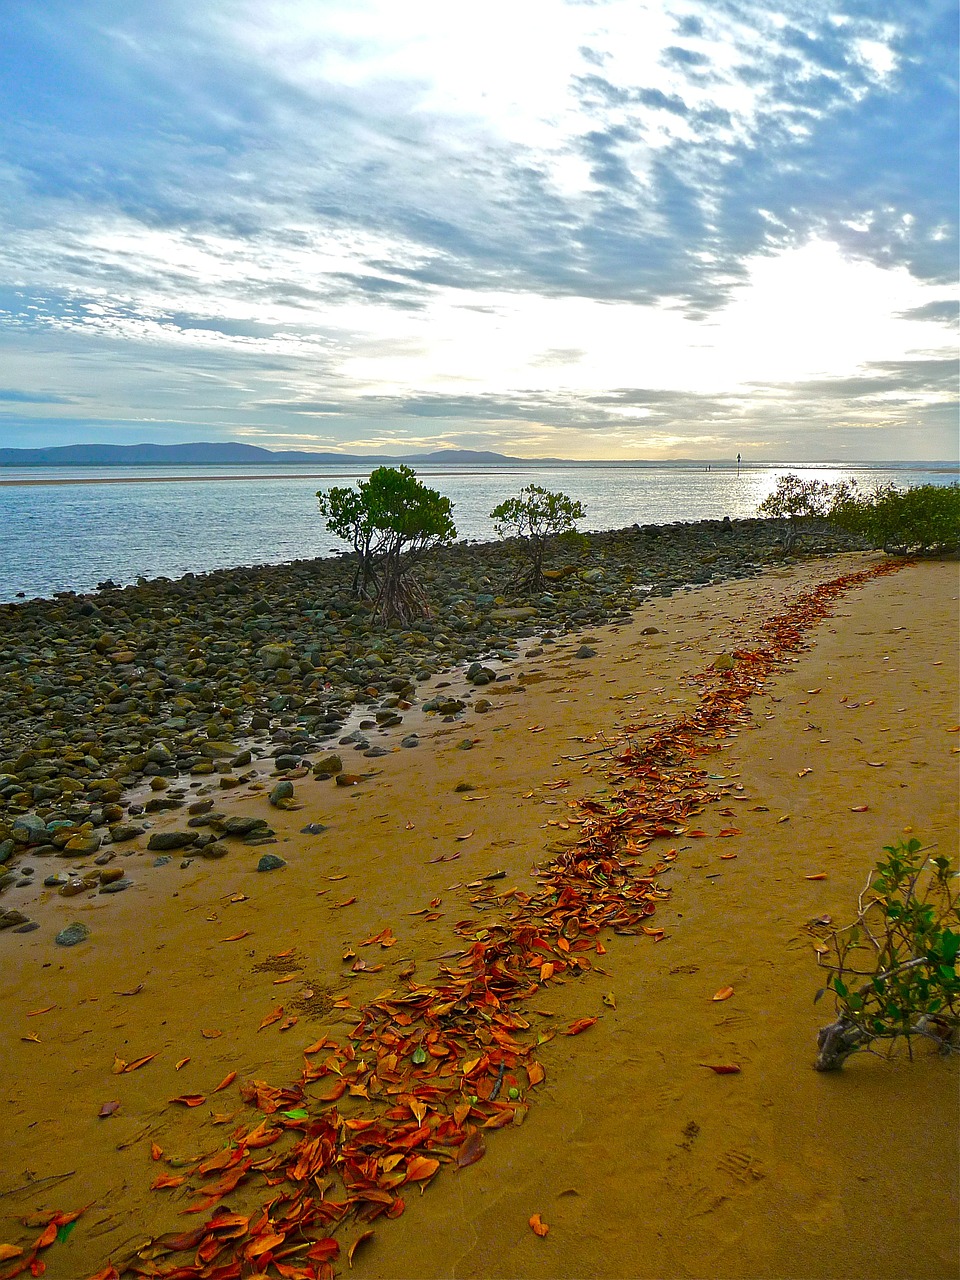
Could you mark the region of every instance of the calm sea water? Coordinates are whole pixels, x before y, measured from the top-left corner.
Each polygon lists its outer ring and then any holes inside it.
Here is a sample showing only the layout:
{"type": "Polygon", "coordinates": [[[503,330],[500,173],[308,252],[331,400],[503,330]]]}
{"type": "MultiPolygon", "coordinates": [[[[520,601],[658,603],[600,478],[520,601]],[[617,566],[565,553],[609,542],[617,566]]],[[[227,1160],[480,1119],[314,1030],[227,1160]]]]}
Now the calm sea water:
{"type": "MultiPolygon", "coordinates": [[[[141,575],[149,578],[330,555],[344,548],[324,527],[315,499],[317,489],[353,483],[365,472],[354,465],[328,468],[286,467],[278,478],[261,467],[0,469],[0,524],[0,600],[51,595],[62,590],[88,591],[107,578],[127,585],[141,575]]],[[[738,476],[734,465],[697,463],[625,463],[537,467],[477,467],[425,466],[417,475],[451,499],[461,539],[492,540],[491,507],[532,482],[581,500],[587,510],[582,529],[601,530],[634,524],[750,516],[786,470],[831,482],[850,477],[868,489],[878,484],[953,483],[959,474],[952,463],[745,465],[738,476]]]]}

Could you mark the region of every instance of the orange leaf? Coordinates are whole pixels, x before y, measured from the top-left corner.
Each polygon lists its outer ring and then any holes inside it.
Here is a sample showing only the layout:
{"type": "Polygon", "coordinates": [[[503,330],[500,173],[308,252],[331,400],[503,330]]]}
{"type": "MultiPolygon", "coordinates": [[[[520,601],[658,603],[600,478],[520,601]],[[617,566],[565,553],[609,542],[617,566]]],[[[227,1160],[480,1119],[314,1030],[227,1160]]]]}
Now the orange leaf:
{"type": "Polygon", "coordinates": [[[187,1175],[178,1175],[162,1174],[150,1186],[151,1190],[170,1188],[174,1188],[182,1185],[187,1179],[187,1175]]]}
{"type": "Polygon", "coordinates": [[[141,1057],[130,1062],[124,1066],[123,1073],[129,1073],[138,1069],[154,1059],[157,1055],[157,1052],[141,1057]]]}
{"type": "Polygon", "coordinates": [[[734,993],[734,988],[731,986],[725,986],[717,991],[712,998],[714,1002],[728,1000],[734,993]]]}
{"type": "Polygon", "coordinates": [[[810,774],[813,770],[809,767],[806,767],[797,772],[798,778],[802,778],[810,774]]]}
{"type": "Polygon", "coordinates": [[[182,1095],[169,1100],[172,1103],[179,1103],[191,1108],[202,1105],[206,1100],[205,1095],[182,1095]]]}
{"type": "Polygon", "coordinates": [[[827,879],[827,873],[815,873],[817,874],[806,875],[804,878],[807,880],[817,881],[821,881],[827,879]]]}
{"type": "Polygon", "coordinates": [[[551,978],[555,971],[555,965],[549,962],[544,962],[540,968],[540,981],[545,982],[551,978]]]}
{"type": "Polygon", "coordinates": [[[851,807],[851,812],[865,812],[869,811],[869,805],[858,805],[851,807]]]}
{"type": "Polygon", "coordinates": [[[596,1023],[598,1017],[591,1017],[587,1018],[581,1018],[570,1024],[563,1034],[571,1036],[579,1034],[596,1023]]]}
{"type": "Polygon", "coordinates": [[[284,1243],[285,1235],[274,1232],[259,1237],[250,1243],[244,1251],[248,1260],[252,1260],[284,1243]]]}
{"type": "Polygon", "coordinates": [[[369,1230],[360,1234],[350,1247],[347,1254],[348,1265],[352,1268],[352,1260],[358,1248],[365,1242],[374,1236],[374,1230],[369,1230]]]}
{"type": "MultiPolygon", "coordinates": [[[[30,1017],[39,1016],[53,1010],[58,1006],[52,1005],[33,1011],[27,1012],[25,1016],[30,1017]]],[[[12,1247],[10,1246],[1,1246],[4,1247],[12,1247]]]]}
{"type": "Polygon", "coordinates": [[[279,1027],[280,1032],[286,1031],[290,1029],[298,1023],[299,1019],[297,1015],[288,1015],[281,1023],[279,1027]]]}
{"type": "Polygon", "coordinates": [[[275,979],[272,985],[282,985],[297,980],[300,975],[294,973],[275,979]]]}
{"type": "Polygon", "coordinates": [[[220,1037],[224,1033],[220,1030],[216,1029],[202,1029],[201,1032],[202,1037],[206,1039],[215,1039],[220,1037]]]}
{"type": "Polygon", "coordinates": [[[408,1163],[406,1171],[408,1181],[420,1181],[428,1179],[439,1169],[439,1161],[429,1157],[415,1156],[408,1163]]]}
{"type": "Polygon", "coordinates": [[[340,1254],[340,1243],[334,1237],[326,1237],[313,1242],[306,1254],[307,1260],[315,1262],[333,1262],[340,1254]]]}
{"type": "Polygon", "coordinates": [[[236,1071],[231,1071],[215,1088],[212,1092],[214,1093],[219,1092],[227,1088],[236,1079],[237,1073],[236,1071]]]}
{"type": "Polygon", "coordinates": [[[229,942],[241,940],[251,935],[249,930],[243,930],[243,931],[220,940],[223,942],[229,942]]]}
{"type": "Polygon", "coordinates": [[[344,901],[333,905],[333,909],[338,909],[355,903],[357,900],[356,896],[352,896],[344,901]]]}
{"type": "Polygon", "coordinates": [[[548,1234],[549,1226],[542,1221],[540,1213],[534,1213],[529,1220],[529,1225],[537,1236],[544,1237],[548,1234]]]}
{"type": "Polygon", "coordinates": [[[726,837],[730,837],[742,834],[741,830],[735,827],[723,828],[718,832],[718,836],[722,838],[726,837]]]}
{"type": "Polygon", "coordinates": [[[545,1079],[545,1069],[538,1061],[532,1061],[526,1064],[526,1070],[530,1087],[534,1087],[545,1079]]]}
{"type": "Polygon", "coordinates": [[[733,1064],[722,1064],[718,1065],[701,1063],[700,1066],[711,1070],[717,1074],[737,1074],[741,1072],[741,1066],[733,1064]]]}
{"type": "Polygon", "coordinates": [[[158,1162],[163,1156],[163,1149],[156,1143],[151,1143],[151,1159],[158,1162]]]}
{"type": "Polygon", "coordinates": [[[183,1058],[179,1060],[175,1063],[175,1070],[178,1071],[192,1059],[188,1056],[183,1058]]]}
{"type": "Polygon", "coordinates": [[[19,1247],[7,1244],[0,1244],[0,1261],[6,1261],[23,1254],[23,1249],[19,1247]]]}
{"type": "Polygon", "coordinates": [[[258,1031],[263,1029],[281,1019],[284,1013],[284,1006],[278,1006],[262,1020],[258,1027],[258,1031]]]}

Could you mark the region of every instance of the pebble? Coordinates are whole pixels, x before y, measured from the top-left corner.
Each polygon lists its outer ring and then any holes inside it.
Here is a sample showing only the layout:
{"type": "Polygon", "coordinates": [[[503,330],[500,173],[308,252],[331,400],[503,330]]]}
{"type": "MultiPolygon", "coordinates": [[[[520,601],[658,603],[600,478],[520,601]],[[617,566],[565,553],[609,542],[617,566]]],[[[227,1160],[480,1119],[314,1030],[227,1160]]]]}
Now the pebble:
{"type": "Polygon", "coordinates": [[[40,925],[37,921],[28,920],[25,923],[14,928],[13,932],[20,934],[27,933],[40,929],[40,925]]]}
{"type": "Polygon", "coordinates": [[[63,929],[56,936],[55,941],[58,945],[66,947],[73,946],[88,939],[90,935],[90,928],[82,922],[74,922],[63,929]]]}
{"type": "Polygon", "coordinates": [[[161,867],[169,864],[172,860],[169,855],[161,855],[153,860],[153,867],[161,867]]]}
{"type": "Polygon", "coordinates": [[[112,894],[121,892],[127,889],[133,885],[133,880],[125,877],[102,885],[98,891],[102,894],[112,894]]]}
{"type": "Polygon", "coordinates": [[[301,834],[317,835],[326,831],[328,827],[320,823],[311,823],[300,829],[301,834]]]}
{"type": "Polygon", "coordinates": [[[418,734],[408,734],[401,741],[401,747],[406,748],[412,748],[420,746],[420,740],[418,734]]]}
{"type": "Polygon", "coordinates": [[[187,847],[196,843],[198,837],[196,831],[169,831],[153,833],[148,840],[147,848],[151,851],[164,851],[175,850],[187,847]]]}
{"type": "Polygon", "coordinates": [[[265,854],[259,859],[256,869],[259,872],[267,872],[281,868],[287,865],[286,861],[277,855],[273,854],[265,854]]]}
{"type": "Polygon", "coordinates": [[[284,803],[294,797],[294,787],[292,782],[286,781],[281,781],[276,784],[270,792],[268,798],[270,804],[276,807],[284,807],[284,803]]]}

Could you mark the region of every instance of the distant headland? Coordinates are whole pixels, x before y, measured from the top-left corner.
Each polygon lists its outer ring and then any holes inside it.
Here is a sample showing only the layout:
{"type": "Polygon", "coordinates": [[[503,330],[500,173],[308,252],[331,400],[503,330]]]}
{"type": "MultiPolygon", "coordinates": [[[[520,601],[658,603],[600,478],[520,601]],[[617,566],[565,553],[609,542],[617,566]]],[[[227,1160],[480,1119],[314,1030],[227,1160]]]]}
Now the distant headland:
{"type": "Polygon", "coordinates": [[[0,448],[0,467],[138,466],[273,465],[398,464],[470,464],[483,465],[506,464],[548,464],[565,461],[557,458],[522,459],[487,451],[447,449],[414,455],[354,455],[336,452],[316,452],[266,449],[258,446],[234,442],[199,442],[165,445],[148,443],[129,445],[99,444],[81,444],[44,448],[0,448]]]}

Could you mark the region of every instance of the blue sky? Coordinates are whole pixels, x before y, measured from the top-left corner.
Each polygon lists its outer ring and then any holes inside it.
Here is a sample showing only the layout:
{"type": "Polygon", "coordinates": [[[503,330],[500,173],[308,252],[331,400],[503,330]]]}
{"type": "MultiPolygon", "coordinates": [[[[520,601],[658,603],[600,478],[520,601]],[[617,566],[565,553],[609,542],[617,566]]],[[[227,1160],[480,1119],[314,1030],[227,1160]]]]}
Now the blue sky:
{"type": "Polygon", "coordinates": [[[951,458],[957,454],[957,15],[954,0],[789,0],[777,5],[720,0],[487,0],[481,7],[420,0],[4,0],[0,27],[0,445],[235,439],[274,448],[404,452],[458,445],[533,457],[951,458]]]}

